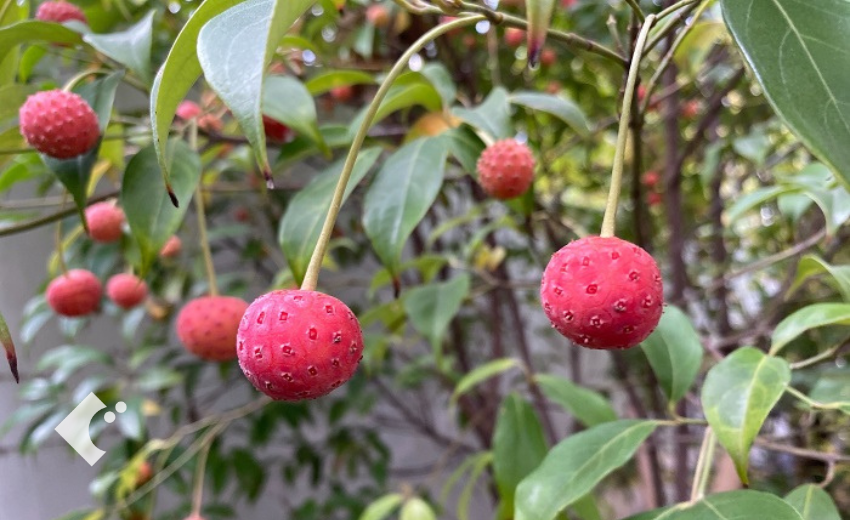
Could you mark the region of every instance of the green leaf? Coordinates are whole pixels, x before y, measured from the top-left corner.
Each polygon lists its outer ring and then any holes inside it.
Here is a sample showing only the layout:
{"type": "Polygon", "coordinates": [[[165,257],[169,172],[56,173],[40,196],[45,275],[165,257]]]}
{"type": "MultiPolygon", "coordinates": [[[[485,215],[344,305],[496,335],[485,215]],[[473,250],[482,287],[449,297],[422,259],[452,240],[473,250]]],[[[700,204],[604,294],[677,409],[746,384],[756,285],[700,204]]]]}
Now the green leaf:
{"type": "Polygon", "coordinates": [[[406,501],[400,512],[399,520],[437,520],[436,515],[428,503],[418,497],[414,497],[406,501]]]}
{"type": "Polygon", "coordinates": [[[92,347],[77,345],[64,345],[47,351],[38,362],[35,370],[42,371],[53,370],[51,379],[56,382],[64,382],[80,368],[94,364],[113,365],[111,356],[92,347]]]}
{"type": "Polygon", "coordinates": [[[725,447],[735,463],[739,475],[744,484],[748,483],[747,472],[749,451],[766,418],[789,384],[791,375],[790,367],[785,360],[768,356],[759,350],[751,347],[744,347],[736,350],[708,372],[702,391],[702,400],[706,418],[716,434],[719,442],[725,447]]]}
{"type": "Polygon", "coordinates": [[[404,500],[403,495],[396,493],[385,495],[371,503],[360,516],[358,520],[382,520],[386,518],[395,510],[399,507],[404,500]]]}
{"type": "Polygon", "coordinates": [[[143,399],[137,395],[125,400],[127,408],[124,412],[116,414],[117,418],[117,425],[125,437],[138,441],[143,440],[145,424],[142,408],[143,406],[143,399]]]}
{"type": "Polygon", "coordinates": [[[335,70],[324,72],[316,75],[309,79],[304,84],[310,95],[315,96],[325,93],[336,87],[360,84],[372,84],[377,83],[371,74],[358,70],[335,70]]]}
{"type": "Polygon", "coordinates": [[[794,292],[806,282],[810,278],[825,273],[829,275],[845,301],[850,302],[850,265],[842,265],[838,266],[830,264],[823,259],[815,255],[805,255],[799,262],[795,279],[791,287],[788,291],[788,294],[794,292]]]}
{"type": "Polygon", "coordinates": [[[151,49],[153,17],[156,11],[151,11],[137,23],[125,31],[121,32],[102,34],[89,33],[84,36],[84,41],[102,53],[136,73],[148,85],[151,80],[151,49]]]}
{"type": "Polygon", "coordinates": [[[143,371],[135,382],[136,387],[141,391],[145,392],[152,391],[156,391],[174,387],[182,382],[184,377],[181,373],[167,367],[159,366],[143,371]]]}
{"type": "Polygon", "coordinates": [[[591,493],[578,500],[572,505],[572,509],[580,520],[603,520],[602,516],[595,498],[591,493]]]}
{"type": "Polygon", "coordinates": [[[458,398],[479,384],[488,379],[515,367],[520,366],[520,362],[514,358],[500,358],[488,362],[475,368],[466,374],[457,384],[451,398],[451,402],[456,402],[458,398]]]}
{"type": "Polygon", "coordinates": [[[796,311],[782,320],[776,327],[772,335],[770,354],[776,354],[790,342],[807,331],[816,328],[834,325],[850,325],[850,303],[820,303],[807,306],[796,311]]]}
{"type": "Polygon", "coordinates": [[[786,185],[760,188],[737,198],[731,206],[726,210],[724,220],[726,225],[730,225],[740,219],[744,214],[765,203],[786,193],[798,191],[798,188],[786,185]]]}
{"type": "Polygon", "coordinates": [[[246,449],[239,448],[233,451],[232,456],[232,463],[235,470],[237,483],[240,489],[252,500],[256,499],[259,495],[265,483],[266,475],[263,465],[258,461],[253,452],[246,449]]]}
{"type": "Polygon", "coordinates": [[[803,520],[797,512],[783,500],[773,495],[759,491],[741,490],[707,496],[694,504],[683,503],[676,506],[657,510],[630,517],[625,520],[725,520],[742,519],[799,520],[803,520]]]}
{"type": "Polygon", "coordinates": [[[270,170],[262,121],[261,104],[263,97],[263,73],[279,42],[298,18],[314,4],[316,0],[248,0],[216,16],[201,28],[198,38],[198,58],[208,83],[230,109],[254,150],[255,158],[265,172],[270,170]]]}
{"type": "Polygon", "coordinates": [[[783,499],[801,514],[803,520],[842,520],[836,506],[829,494],[819,487],[811,484],[798,486],[783,499]]]}
{"type": "Polygon", "coordinates": [[[72,197],[76,205],[83,227],[87,227],[84,211],[87,203],[87,189],[92,169],[97,161],[100,144],[100,139],[97,144],[86,153],[70,159],[57,159],[44,154],[39,154],[46,167],[50,170],[65,187],[72,197]]]}
{"type": "Polygon", "coordinates": [[[510,95],[510,102],[531,109],[548,113],[562,120],[569,125],[580,135],[584,137],[588,136],[591,130],[590,125],[585,115],[579,106],[572,101],[561,96],[530,91],[520,91],[510,95]]]}
{"type": "MultiPolygon", "coordinates": [[[[430,111],[436,111],[442,109],[442,103],[439,92],[422,74],[413,72],[402,74],[387,92],[369,126],[372,127],[391,114],[397,111],[415,106],[421,106],[430,111]]],[[[354,118],[349,127],[349,133],[353,136],[360,129],[369,107],[365,106],[354,118]]]]}
{"type": "Polygon", "coordinates": [[[514,507],[514,498],[517,485],[541,463],[546,455],[548,448],[540,422],[532,406],[515,392],[511,392],[503,401],[500,407],[493,436],[493,471],[501,502],[500,509],[511,512],[514,507]]]}
{"type": "Polygon", "coordinates": [[[466,172],[477,177],[477,162],[481,154],[485,148],[484,142],[468,127],[462,127],[453,129],[443,134],[449,143],[450,154],[458,161],[466,172]]]}
{"type": "Polygon", "coordinates": [[[561,406],[583,424],[589,428],[600,424],[617,420],[617,415],[610,403],[600,393],[581,387],[562,377],[548,374],[537,374],[535,379],[547,397],[561,406]]]}
{"type": "Polygon", "coordinates": [[[549,28],[555,4],[555,0],[525,0],[528,24],[527,43],[529,64],[533,66],[539,61],[539,57],[545,43],[547,32],[549,28]]]}
{"type": "Polygon", "coordinates": [[[448,326],[461,307],[462,302],[468,295],[470,287],[470,277],[466,274],[461,274],[448,281],[416,287],[408,291],[404,301],[404,309],[415,329],[430,341],[435,350],[439,349],[448,326]]]}
{"type": "Polygon", "coordinates": [[[293,77],[285,76],[271,76],[266,79],[262,105],[264,114],[285,124],[294,130],[309,137],[325,155],[330,155],[330,150],[325,142],[318,128],[317,115],[314,101],[311,95],[302,83],[293,77]]]}
{"type": "Polygon", "coordinates": [[[452,113],[459,118],[474,128],[484,133],[493,140],[503,139],[512,136],[514,132],[511,123],[508,93],[502,86],[493,89],[483,103],[474,109],[454,108],[452,113]]]}
{"type": "MultiPolygon", "coordinates": [[[[141,274],[145,273],[163,245],[180,227],[188,206],[175,207],[170,203],[168,194],[162,182],[156,151],[151,145],[140,151],[128,162],[123,179],[121,195],[121,203],[133,236],[139,245],[141,256],[141,274]]],[[[169,168],[172,173],[172,186],[177,198],[189,201],[200,179],[201,171],[200,158],[183,141],[173,140],[168,143],[167,155],[170,163],[169,168]]]]}
{"type": "Polygon", "coordinates": [[[402,147],[386,160],[369,189],[364,199],[363,222],[365,231],[381,261],[394,275],[398,274],[401,252],[409,236],[425,215],[436,198],[442,185],[448,150],[446,141],[439,138],[428,138],[414,141],[402,147]]]}
{"type": "Polygon", "coordinates": [[[540,466],[520,483],[516,492],[515,520],[552,520],[563,510],[590,492],[604,477],[627,462],[646,438],[656,429],[657,423],[651,421],[631,420],[620,420],[599,425],[572,436],[561,442],[550,451],[540,466]]]}
{"type": "Polygon", "coordinates": [[[57,23],[37,21],[21,21],[0,29],[0,60],[4,59],[9,52],[20,44],[38,42],[56,43],[73,45],[82,44],[82,38],[79,33],[69,28],[57,23]]]}
{"type": "Polygon", "coordinates": [[[238,4],[244,0],[205,0],[197,8],[183,27],[175,40],[167,57],[154,80],[150,100],[150,114],[153,131],[153,141],[163,178],[167,183],[170,177],[170,160],[166,154],[166,144],[177,107],[198,79],[202,71],[197,52],[197,41],[200,30],[209,20],[233,6],[238,4]]]}
{"type": "Polygon", "coordinates": [[[820,403],[833,406],[838,405],[841,410],[846,414],[850,414],[850,373],[846,370],[835,370],[833,371],[826,371],[815,383],[809,393],[811,399],[820,403]]]}
{"type": "Polygon", "coordinates": [[[703,348],[698,335],[687,315],[675,306],[669,305],[665,308],[658,327],[641,345],[656,375],[663,390],[671,403],[676,403],[685,396],[692,385],[698,373],[703,356],[703,348]]]}
{"type": "Polygon", "coordinates": [[[455,101],[457,94],[457,88],[450,73],[442,63],[436,62],[429,62],[422,67],[421,74],[429,80],[439,93],[445,106],[449,106],[455,101]]]}
{"type": "Polygon", "coordinates": [[[111,114],[114,102],[116,91],[124,74],[123,70],[111,74],[96,81],[79,86],[75,91],[79,95],[89,104],[97,115],[101,134],[105,133],[111,118],[111,114]]]}
{"type": "Polygon", "coordinates": [[[850,104],[846,99],[847,87],[850,82],[850,68],[846,67],[846,56],[831,43],[824,40],[824,35],[837,35],[850,33],[850,4],[845,0],[820,0],[816,2],[801,2],[797,0],[722,0],[725,22],[761,84],[770,103],[791,129],[810,149],[843,177],[845,183],[850,185],[850,146],[850,104]]]}
{"type": "Polygon", "coordinates": [[[472,465],[466,482],[458,498],[457,507],[457,516],[459,520],[469,520],[469,516],[468,512],[475,486],[480,477],[484,471],[493,461],[493,456],[492,452],[486,452],[481,454],[482,456],[476,459],[472,465]]]}
{"type": "MultiPolygon", "coordinates": [[[[311,256],[319,237],[322,226],[331,203],[333,192],[343,168],[344,160],[340,160],[319,175],[297,194],[291,200],[281,220],[279,228],[279,242],[295,279],[298,283],[302,281],[311,256]]],[[[363,149],[359,154],[344,194],[343,203],[366,175],[374,164],[382,151],[378,148],[363,149]]]]}

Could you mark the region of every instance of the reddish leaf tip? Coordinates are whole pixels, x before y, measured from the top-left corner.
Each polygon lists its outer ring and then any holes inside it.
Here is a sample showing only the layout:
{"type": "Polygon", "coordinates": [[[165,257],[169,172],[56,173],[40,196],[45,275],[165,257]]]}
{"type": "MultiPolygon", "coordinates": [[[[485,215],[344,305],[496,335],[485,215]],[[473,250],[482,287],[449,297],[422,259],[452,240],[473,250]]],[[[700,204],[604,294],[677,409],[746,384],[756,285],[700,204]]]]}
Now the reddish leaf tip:
{"type": "Polygon", "coordinates": [[[12,374],[15,379],[16,383],[20,383],[19,373],[18,371],[17,360],[16,356],[10,353],[7,353],[7,359],[12,374]]]}
{"type": "Polygon", "coordinates": [[[264,180],[265,178],[267,188],[271,190],[275,189],[275,186],[273,178],[270,171],[268,169],[264,169],[263,172],[264,180]]]}

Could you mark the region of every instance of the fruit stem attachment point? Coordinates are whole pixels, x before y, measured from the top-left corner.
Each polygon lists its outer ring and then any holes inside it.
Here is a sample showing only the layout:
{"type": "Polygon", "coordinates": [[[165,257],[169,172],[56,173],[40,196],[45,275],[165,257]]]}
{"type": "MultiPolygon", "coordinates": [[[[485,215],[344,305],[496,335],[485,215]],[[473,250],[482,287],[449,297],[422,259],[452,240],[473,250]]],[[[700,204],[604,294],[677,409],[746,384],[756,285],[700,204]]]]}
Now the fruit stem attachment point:
{"type": "Polygon", "coordinates": [[[622,108],[612,172],[611,183],[606,205],[600,236],[605,237],[611,237],[615,236],[616,216],[622,184],[624,166],[625,152],[629,130],[631,110],[639,74],[640,64],[649,31],[656,19],[655,15],[649,15],[642,26],[636,42],[633,55],[629,67],[622,108]]]}
{"type": "Polygon", "coordinates": [[[315,290],[318,282],[318,278],[337,217],[341,208],[344,193],[358,156],[372,122],[376,115],[381,103],[397,78],[406,69],[411,58],[434,39],[455,29],[475,24],[486,19],[484,15],[463,16],[456,20],[436,26],[422,36],[401,55],[387,75],[370,103],[364,118],[355,136],[346,159],[332,198],[330,206],[316,245],[307,268],[301,289],[311,291],[315,290]]]}
{"type": "MultiPolygon", "coordinates": [[[[202,186],[203,180],[202,177],[199,181],[195,191],[195,202],[198,228],[199,234],[199,243],[202,250],[204,261],[206,274],[208,281],[210,296],[218,296],[218,290],[212,257],[209,244],[206,223],[205,211],[202,186]]],[[[197,150],[198,127],[196,118],[190,121],[188,138],[190,147],[193,151],[197,150]]]]}

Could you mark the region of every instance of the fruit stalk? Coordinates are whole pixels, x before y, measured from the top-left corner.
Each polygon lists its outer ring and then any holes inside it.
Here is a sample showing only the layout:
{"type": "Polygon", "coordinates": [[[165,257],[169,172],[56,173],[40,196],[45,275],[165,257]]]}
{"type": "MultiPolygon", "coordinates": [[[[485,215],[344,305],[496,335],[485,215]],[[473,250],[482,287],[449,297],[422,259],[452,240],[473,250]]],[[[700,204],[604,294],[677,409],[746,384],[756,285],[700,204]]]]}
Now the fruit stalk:
{"type": "MultiPolygon", "coordinates": [[[[200,180],[195,191],[195,200],[198,230],[199,232],[199,242],[203,255],[206,275],[208,280],[209,292],[210,296],[215,296],[219,295],[213,262],[209,244],[206,223],[202,186],[203,180],[200,180]]],[[[188,138],[191,150],[197,150],[197,141],[198,135],[197,118],[190,121],[188,138]]]]}
{"type": "Polygon", "coordinates": [[[463,17],[448,23],[441,24],[427,32],[405,51],[389,72],[370,103],[365,116],[355,137],[346,159],[341,175],[335,189],[328,212],[301,286],[302,290],[315,290],[318,282],[318,277],[337,217],[341,208],[343,196],[358,155],[368,131],[381,103],[394,82],[407,66],[410,59],[430,42],[436,38],[453,30],[477,23],[486,19],[485,15],[473,15],[463,17]]]}
{"type": "Polygon", "coordinates": [[[641,28],[630,64],[624,95],[613,166],[610,190],[608,196],[600,236],[605,237],[611,237],[615,236],[616,217],[623,176],[625,152],[629,130],[632,103],[635,92],[643,52],[649,32],[656,18],[654,15],[649,15],[641,28]]]}

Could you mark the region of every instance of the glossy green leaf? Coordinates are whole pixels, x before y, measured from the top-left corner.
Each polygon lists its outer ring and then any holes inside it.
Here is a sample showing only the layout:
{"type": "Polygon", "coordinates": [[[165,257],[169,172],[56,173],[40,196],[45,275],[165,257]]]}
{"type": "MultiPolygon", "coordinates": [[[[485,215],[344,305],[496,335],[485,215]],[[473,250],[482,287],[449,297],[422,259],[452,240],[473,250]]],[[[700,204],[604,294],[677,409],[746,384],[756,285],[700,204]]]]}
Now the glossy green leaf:
{"type": "MultiPolygon", "coordinates": [[[[344,160],[340,160],[329,167],[295,195],[289,203],[280,223],[278,239],[294,277],[299,284],[303,279],[311,256],[319,237],[321,229],[331,203],[333,192],[343,168],[344,160]]],[[[344,194],[343,203],[371,169],[381,152],[379,148],[362,149],[359,154],[344,194]]]]}
{"type": "Polygon", "coordinates": [[[532,406],[514,391],[503,400],[499,410],[494,431],[492,447],[494,455],[493,464],[493,471],[501,502],[500,509],[511,512],[514,507],[514,498],[517,485],[542,462],[548,450],[547,443],[539,420],[532,406]]]}
{"type": "MultiPolygon", "coordinates": [[[[151,146],[143,149],[128,162],[123,179],[121,195],[121,203],[133,236],[137,242],[141,253],[141,273],[146,272],[164,244],[180,227],[189,204],[183,204],[179,208],[172,205],[162,180],[156,150],[151,146]]],[[[167,156],[171,162],[169,168],[172,173],[172,187],[179,200],[189,201],[199,181],[201,173],[201,165],[199,157],[183,141],[173,140],[168,143],[167,156]]]]}
{"type": "Polygon", "coordinates": [[[485,134],[491,139],[495,140],[507,138],[514,134],[513,128],[511,124],[508,93],[502,86],[493,89],[481,105],[472,109],[462,108],[454,108],[452,113],[472,127],[485,134]]]}
{"type": "MultiPolygon", "coordinates": [[[[5,54],[5,58],[0,59],[0,86],[5,86],[14,84],[19,69],[20,55],[18,51],[5,54]]],[[[0,19],[0,27],[5,27],[28,18],[30,14],[30,6],[28,1],[12,3],[4,10],[0,19]]],[[[19,82],[26,83],[27,79],[26,75],[22,75],[19,82]]]]}
{"type": "Polygon", "coordinates": [[[53,381],[64,382],[81,368],[92,365],[111,365],[112,358],[106,353],[96,348],[79,345],[64,345],[47,351],[41,358],[36,366],[36,370],[41,372],[49,370],[53,381]]]}
{"type": "Polygon", "coordinates": [[[466,374],[458,382],[452,395],[451,400],[454,402],[461,396],[484,381],[510,370],[512,368],[520,366],[519,360],[512,358],[500,358],[488,362],[478,366],[466,374]]]}
{"type": "Polygon", "coordinates": [[[816,485],[810,484],[806,484],[796,488],[785,497],[785,501],[789,503],[801,515],[803,520],[841,520],[841,517],[833,500],[828,493],[816,485]]]}
{"type": "Polygon", "coordinates": [[[116,423],[121,432],[127,438],[139,441],[143,440],[145,427],[145,422],[143,412],[143,399],[139,396],[132,396],[124,400],[127,407],[125,411],[116,415],[117,419],[116,423]]]}
{"type": "Polygon", "coordinates": [[[453,129],[443,134],[449,143],[450,154],[456,159],[467,173],[472,175],[477,176],[477,162],[481,154],[486,146],[470,127],[463,126],[463,127],[453,129]]]}
{"type": "Polygon", "coordinates": [[[699,337],[687,315],[675,306],[667,305],[664,310],[662,317],[657,328],[641,345],[663,390],[671,403],[676,403],[685,396],[696,378],[703,358],[703,348],[699,337]]]}
{"type": "Polygon", "coordinates": [[[0,59],[4,59],[9,52],[17,46],[24,43],[44,42],[74,45],[83,43],[81,34],[69,28],[57,23],[28,20],[15,23],[6,27],[0,28],[0,59]]]}
{"type": "Polygon", "coordinates": [[[382,263],[396,276],[398,272],[402,250],[409,236],[425,215],[436,198],[442,185],[448,151],[447,142],[439,138],[426,138],[414,141],[399,149],[385,161],[365,196],[363,220],[365,231],[382,263]]]}
{"type": "Polygon", "coordinates": [[[311,95],[302,83],[293,77],[285,76],[270,76],[265,81],[262,106],[264,114],[285,124],[297,132],[307,136],[315,143],[324,154],[330,154],[330,150],[324,140],[318,126],[315,104],[311,95]]]}
{"type": "Polygon", "coordinates": [[[17,366],[17,357],[14,343],[5,319],[0,312],[0,344],[3,347],[10,370],[17,382],[19,382],[19,376],[17,366]]]}
{"type": "Polygon", "coordinates": [[[147,84],[151,82],[151,54],[152,32],[154,11],[151,11],[137,23],[125,31],[112,33],[102,34],[89,33],[84,36],[84,41],[108,57],[125,66],[136,74],[147,84]]]}
{"type": "Polygon", "coordinates": [[[792,285],[789,289],[789,294],[794,292],[811,278],[823,274],[829,274],[829,280],[840,292],[844,300],[850,303],[850,265],[833,265],[816,255],[805,255],[799,262],[795,279],[792,285]]]}
{"type": "Polygon", "coordinates": [[[826,229],[828,236],[833,236],[838,229],[850,219],[850,194],[845,187],[842,185],[828,189],[820,189],[809,186],[799,186],[801,193],[812,199],[823,213],[826,221],[826,229]]]}
{"type": "Polygon", "coordinates": [[[801,2],[797,0],[722,0],[725,21],[761,84],[770,103],[796,135],[808,145],[811,150],[841,175],[846,184],[850,185],[850,115],[850,103],[847,98],[850,70],[846,65],[846,54],[823,37],[850,33],[850,4],[845,0],[820,0],[816,2],[801,2]]]}
{"type": "Polygon", "coordinates": [[[92,108],[97,115],[101,133],[105,133],[111,118],[111,114],[117,89],[124,75],[124,71],[118,71],[93,82],[82,85],[75,89],[75,93],[81,96],[92,108]]]}
{"type": "Polygon", "coordinates": [[[430,62],[422,67],[421,74],[429,80],[439,93],[445,106],[449,106],[455,101],[457,94],[457,88],[451,75],[447,69],[442,63],[436,62],[430,62]]]}
{"type": "Polygon", "coordinates": [[[404,500],[404,496],[398,493],[385,495],[371,503],[364,511],[359,518],[359,520],[382,520],[386,518],[401,505],[404,500]]]}
{"type": "Polygon", "coordinates": [[[202,71],[197,52],[197,41],[200,30],[209,20],[228,9],[242,2],[244,0],[205,0],[198,7],[183,27],[174,42],[164,63],[154,79],[150,99],[150,114],[153,131],[153,140],[161,172],[167,183],[170,176],[170,160],[166,155],[166,144],[177,107],[198,79],[202,71]],[[163,89],[164,84],[167,88],[163,89]]]}
{"type": "Polygon", "coordinates": [[[771,357],[752,347],[744,347],[736,350],[708,372],[702,391],[702,400],[706,418],[716,434],[719,441],[731,456],[742,481],[748,483],[747,471],[750,448],[769,413],[782,395],[790,382],[791,372],[788,363],[783,359],[771,357]]]}
{"type": "Polygon", "coordinates": [[[585,137],[589,135],[591,129],[587,118],[579,106],[572,101],[562,96],[530,91],[515,92],[511,94],[509,99],[511,103],[523,106],[530,109],[545,112],[557,117],[569,125],[580,135],[585,137]]]}
{"type": "Polygon", "coordinates": [[[550,451],[540,466],[520,483],[516,492],[515,520],[552,520],[563,510],[590,492],[605,476],[625,464],[634,454],[643,441],[656,429],[657,423],[651,421],[633,420],[622,420],[598,425],[574,435],[561,442],[550,451]]]}
{"type": "Polygon", "coordinates": [[[821,327],[835,325],[850,325],[850,303],[819,303],[810,305],[796,311],[782,320],[776,327],[772,336],[770,353],[775,354],[796,338],[809,330],[821,327]]]}
{"type": "Polygon", "coordinates": [[[269,171],[265,136],[262,123],[261,102],[263,98],[263,74],[277,45],[296,20],[314,4],[316,0],[248,0],[216,16],[201,29],[198,38],[198,58],[208,83],[230,109],[254,150],[255,158],[264,171],[269,171]]]}
{"type": "Polygon", "coordinates": [[[541,52],[544,46],[547,34],[556,2],[555,0],[525,0],[526,13],[528,24],[527,38],[528,56],[529,64],[533,66],[537,64],[541,52]]]}
{"type": "Polygon", "coordinates": [[[588,494],[576,501],[571,507],[578,519],[579,520],[604,520],[598,506],[597,501],[593,494],[588,494]]]}
{"type": "Polygon", "coordinates": [[[850,371],[843,369],[837,369],[824,372],[815,383],[809,393],[809,397],[815,401],[824,404],[832,406],[836,406],[846,414],[850,414],[850,371]]]}
{"type": "Polygon", "coordinates": [[[427,502],[418,497],[414,497],[407,500],[402,507],[399,516],[399,520],[437,520],[436,514],[427,502]]]}
{"type": "Polygon", "coordinates": [[[558,404],[583,424],[588,427],[617,420],[617,415],[612,406],[601,394],[574,384],[569,380],[562,377],[548,374],[537,374],[535,379],[548,399],[558,404]]]}
{"type": "Polygon", "coordinates": [[[366,72],[359,70],[331,70],[315,75],[303,84],[312,96],[316,96],[327,92],[336,87],[361,84],[373,84],[376,82],[373,76],[366,72]]]}
{"type": "Polygon", "coordinates": [[[471,468],[465,484],[458,498],[457,509],[457,514],[458,520],[470,520],[469,511],[469,507],[471,503],[474,489],[477,482],[486,469],[493,461],[493,456],[492,452],[484,452],[480,457],[476,458],[471,468]]]}
{"type": "Polygon", "coordinates": [[[762,519],[779,520],[803,520],[797,511],[780,498],[764,492],[748,490],[742,490],[710,495],[693,504],[683,503],[673,507],[653,511],[630,517],[625,520],[729,520],[746,519],[758,520],[762,519]]]}
{"type": "MultiPolygon", "coordinates": [[[[387,92],[369,126],[370,128],[394,112],[416,106],[421,106],[430,111],[436,111],[441,109],[442,103],[439,92],[421,73],[410,72],[401,75],[387,92]]],[[[369,107],[365,106],[354,118],[348,128],[352,136],[360,129],[369,107]]]]}
{"type": "Polygon", "coordinates": [[[96,145],[86,153],[70,159],[57,159],[44,154],[39,154],[45,165],[57,178],[63,185],[72,197],[76,205],[83,227],[88,226],[83,213],[87,203],[87,189],[92,169],[97,161],[100,144],[99,140],[96,145]]]}
{"type": "Polygon", "coordinates": [[[460,309],[462,303],[468,295],[470,287],[470,277],[464,273],[444,282],[430,284],[413,288],[408,291],[404,301],[404,308],[414,328],[430,341],[435,350],[440,346],[449,324],[460,309]]]}
{"type": "Polygon", "coordinates": [[[727,225],[734,223],[748,212],[753,210],[761,205],[786,193],[798,191],[796,187],[784,185],[760,188],[737,198],[731,206],[725,211],[724,220],[727,225]]]}

